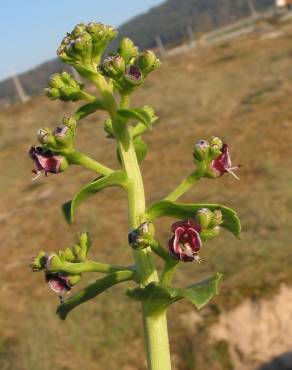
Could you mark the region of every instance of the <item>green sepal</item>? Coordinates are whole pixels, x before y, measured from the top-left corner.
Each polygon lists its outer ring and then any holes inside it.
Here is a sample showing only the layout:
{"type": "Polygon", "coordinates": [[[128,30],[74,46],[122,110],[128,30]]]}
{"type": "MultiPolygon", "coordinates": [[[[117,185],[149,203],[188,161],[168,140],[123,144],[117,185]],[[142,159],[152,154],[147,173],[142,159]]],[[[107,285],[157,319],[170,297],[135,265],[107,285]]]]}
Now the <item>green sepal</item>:
{"type": "Polygon", "coordinates": [[[196,219],[196,212],[203,208],[207,208],[212,211],[219,210],[222,212],[223,221],[220,226],[225,228],[231,232],[238,238],[240,238],[241,226],[239,218],[236,212],[230,208],[217,204],[184,204],[176,203],[169,201],[159,201],[152,204],[147,210],[145,216],[149,221],[153,221],[160,217],[166,216],[173,217],[181,219],[196,219]]]}
{"type": "Polygon", "coordinates": [[[157,314],[167,309],[169,305],[184,298],[188,300],[198,309],[200,309],[204,306],[215,296],[219,293],[218,288],[219,283],[222,277],[222,274],[217,273],[211,277],[197,283],[191,285],[185,288],[175,288],[156,282],[152,282],[144,288],[139,287],[139,288],[130,289],[126,292],[128,296],[139,301],[143,301],[149,312],[157,314]]]}
{"type": "Polygon", "coordinates": [[[148,106],[144,106],[143,108],[135,109],[124,108],[120,108],[117,112],[120,117],[126,119],[133,119],[138,121],[144,124],[147,128],[151,128],[152,125],[157,119],[152,108],[148,106]]]}
{"type": "Polygon", "coordinates": [[[75,112],[74,116],[73,116],[76,121],[78,121],[95,112],[98,110],[106,110],[105,106],[103,102],[103,101],[97,99],[93,102],[89,103],[82,106],[75,112]]]}
{"type": "Polygon", "coordinates": [[[122,171],[117,171],[109,175],[99,178],[86,185],[76,194],[72,200],[63,204],[62,208],[66,221],[70,224],[72,224],[74,219],[74,214],[75,210],[79,204],[89,197],[97,193],[103,189],[109,187],[115,186],[119,186],[125,189],[129,187],[130,183],[126,174],[122,171]]]}

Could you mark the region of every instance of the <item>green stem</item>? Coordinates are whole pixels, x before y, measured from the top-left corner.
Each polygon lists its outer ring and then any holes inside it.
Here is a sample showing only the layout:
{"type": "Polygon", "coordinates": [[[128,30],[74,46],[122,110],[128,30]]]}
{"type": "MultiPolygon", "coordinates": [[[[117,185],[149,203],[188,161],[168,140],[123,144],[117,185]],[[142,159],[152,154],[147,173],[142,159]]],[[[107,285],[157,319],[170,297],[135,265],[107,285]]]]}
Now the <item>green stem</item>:
{"type": "Polygon", "coordinates": [[[67,152],[66,156],[70,164],[73,164],[80,165],[86,168],[101,174],[105,176],[110,174],[114,172],[113,170],[107,167],[80,152],[76,150],[73,151],[68,153],[67,152]]]}
{"type": "Polygon", "coordinates": [[[201,172],[197,171],[195,171],[184,179],[177,187],[177,188],[166,197],[165,196],[164,200],[172,201],[176,201],[179,198],[193,186],[195,182],[201,178],[202,176],[201,172]]]}
{"type": "Polygon", "coordinates": [[[79,274],[87,272],[88,272],[111,273],[119,271],[124,271],[133,270],[128,267],[120,266],[113,266],[109,264],[101,263],[93,261],[85,261],[87,262],[73,263],[67,262],[57,271],[53,271],[56,272],[60,272],[65,273],[71,275],[79,274]]]}
{"type": "Polygon", "coordinates": [[[161,277],[161,283],[166,285],[170,285],[172,281],[174,274],[179,264],[179,262],[174,260],[170,262],[168,262],[166,263],[163,271],[161,277]]]}
{"type": "MultiPolygon", "coordinates": [[[[133,183],[129,191],[129,225],[131,231],[136,228],[144,221],[143,216],[145,212],[145,199],[143,183],[131,135],[126,125],[123,125],[123,131],[121,134],[121,127],[116,127],[121,123],[112,115],[113,123],[113,127],[115,131],[119,130],[118,141],[119,151],[124,169],[129,179],[133,183]]],[[[168,334],[167,326],[166,311],[159,315],[155,315],[147,310],[145,304],[142,303],[144,329],[145,335],[145,341],[147,356],[149,370],[171,370],[168,334]]],[[[133,252],[137,269],[140,279],[140,283],[145,286],[153,281],[158,281],[158,276],[157,271],[151,257],[151,249],[149,247],[142,250],[136,250],[133,252]]],[[[124,100],[122,103],[125,108],[127,102],[124,100]]]]}

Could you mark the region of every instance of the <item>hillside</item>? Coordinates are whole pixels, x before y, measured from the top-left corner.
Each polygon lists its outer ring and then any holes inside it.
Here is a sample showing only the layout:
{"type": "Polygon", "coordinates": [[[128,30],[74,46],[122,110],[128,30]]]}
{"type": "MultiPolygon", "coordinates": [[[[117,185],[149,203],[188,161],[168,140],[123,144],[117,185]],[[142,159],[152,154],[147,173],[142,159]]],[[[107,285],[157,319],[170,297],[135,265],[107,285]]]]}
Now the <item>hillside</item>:
{"type": "MultiPolygon", "coordinates": [[[[126,36],[131,38],[143,49],[156,47],[155,37],[159,35],[166,46],[179,43],[187,37],[187,28],[191,27],[196,36],[202,33],[227,24],[236,20],[250,15],[250,10],[248,6],[247,0],[167,0],[161,5],[153,8],[149,11],[134,18],[119,27],[119,33],[120,37],[126,36]]],[[[34,69],[19,76],[26,92],[30,95],[38,95],[46,85],[48,78],[53,71],[59,71],[65,67],[62,63],[55,59],[41,65],[34,69]]],[[[0,83],[0,103],[17,99],[14,86],[10,78],[0,83]]],[[[274,0],[253,0],[257,10],[262,12],[274,4],[274,0]]],[[[113,47],[117,46],[113,43],[113,47]]]]}
{"type": "MultiPolygon", "coordinates": [[[[239,211],[243,227],[242,240],[238,241],[228,234],[207,244],[202,256],[204,261],[201,265],[183,264],[174,283],[180,285],[216,271],[223,272],[222,294],[205,310],[200,313],[203,323],[198,330],[192,320],[194,309],[188,302],[173,306],[169,312],[172,354],[175,370],[231,370],[228,343],[220,341],[215,347],[209,348],[205,328],[217,319],[221,312],[228,312],[251,296],[253,301],[274,295],[281,283],[292,283],[291,264],[291,243],[292,177],[288,170],[292,165],[292,108],[291,104],[292,84],[292,26],[286,25],[265,34],[258,34],[167,60],[145,85],[135,98],[134,105],[151,104],[161,118],[152,132],[145,136],[150,152],[142,167],[148,203],[167,194],[192,168],[192,148],[194,141],[214,135],[222,137],[230,144],[234,163],[241,163],[240,182],[228,176],[215,181],[204,179],[183,198],[187,201],[219,201],[239,211]]],[[[49,101],[43,97],[36,97],[24,105],[16,105],[0,110],[1,149],[0,154],[1,183],[0,190],[1,217],[0,250],[1,269],[0,342],[0,364],[4,370],[48,370],[54,368],[60,370],[101,370],[105,369],[144,370],[142,328],[137,305],[124,296],[125,286],[121,286],[77,310],[62,324],[54,314],[58,300],[36,273],[31,273],[27,265],[30,258],[39,249],[56,250],[73,242],[75,232],[85,228],[92,232],[93,242],[91,256],[105,262],[128,264],[132,261],[131,252],[127,246],[127,221],[125,196],[120,190],[107,190],[79,208],[76,223],[71,229],[62,219],[59,206],[96,175],[76,168],[32,182],[32,163],[26,154],[30,145],[36,143],[35,134],[38,128],[44,126],[54,127],[63,115],[72,113],[77,105],[49,101]]],[[[86,119],[78,130],[78,148],[117,169],[113,143],[105,138],[102,128],[95,125],[102,122],[103,116],[99,114],[86,119]]],[[[158,231],[161,242],[165,245],[170,236],[169,220],[165,220],[158,231]]],[[[254,370],[246,364],[244,370],[254,370]]]]}

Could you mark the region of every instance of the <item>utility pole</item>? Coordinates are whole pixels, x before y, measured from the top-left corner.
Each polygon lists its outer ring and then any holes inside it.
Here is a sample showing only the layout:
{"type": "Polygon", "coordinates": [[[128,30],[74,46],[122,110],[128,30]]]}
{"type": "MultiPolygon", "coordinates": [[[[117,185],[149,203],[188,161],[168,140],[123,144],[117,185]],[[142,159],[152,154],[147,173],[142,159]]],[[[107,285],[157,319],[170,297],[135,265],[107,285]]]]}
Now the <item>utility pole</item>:
{"type": "Polygon", "coordinates": [[[157,46],[159,50],[160,55],[163,56],[166,54],[166,51],[160,36],[159,35],[155,37],[155,39],[157,46]]]}
{"type": "Polygon", "coordinates": [[[29,100],[29,96],[27,95],[26,94],[24,90],[18,77],[15,73],[13,69],[11,69],[11,77],[13,81],[18,97],[21,102],[24,103],[29,100]]]}
{"type": "Polygon", "coordinates": [[[253,0],[247,0],[247,2],[252,18],[257,18],[258,16],[258,14],[254,4],[253,0]]]}

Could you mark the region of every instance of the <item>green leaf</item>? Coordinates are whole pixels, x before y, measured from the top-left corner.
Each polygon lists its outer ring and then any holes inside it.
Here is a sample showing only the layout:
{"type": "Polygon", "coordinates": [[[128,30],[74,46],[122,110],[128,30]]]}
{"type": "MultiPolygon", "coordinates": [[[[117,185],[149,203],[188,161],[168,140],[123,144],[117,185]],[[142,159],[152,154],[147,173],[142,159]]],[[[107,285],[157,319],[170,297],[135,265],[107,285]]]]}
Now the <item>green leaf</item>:
{"type": "Polygon", "coordinates": [[[130,184],[130,183],[126,175],[123,171],[116,171],[107,176],[102,177],[95,180],[83,187],[74,197],[71,201],[65,203],[62,208],[66,221],[70,224],[72,224],[74,219],[74,214],[75,210],[79,204],[89,197],[97,193],[103,189],[109,187],[115,186],[119,186],[127,190],[130,184]]]}
{"type": "Polygon", "coordinates": [[[206,208],[210,209],[212,211],[217,210],[221,210],[223,218],[223,223],[220,225],[233,233],[236,237],[240,238],[241,226],[240,221],[238,216],[236,212],[230,208],[217,204],[207,204],[203,203],[197,204],[184,204],[176,203],[169,201],[160,201],[154,203],[148,208],[146,212],[146,216],[149,221],[152,221],[160,217],[167,216],[173,217],[181,219],[195,219],[196,213],[199,209],[206,208]]]}
{"type": "Polygon", "coordinates": [[[96,110],[101,109],[99,110],[104,110],[106,109],[104,105],[103,101],[97,99],[93,102],[89,103],[82,106],[75,112],[74,117],[75,120],[78,121],[84,118],[88,115],[94,113],[96,110]]]}
{"type": "Polygon", "coordinates": [[[179,295],[183,298],[187,299],[194,304],[197,309],[201,309],[204,306],[215,296],[219,294],[218,286],[221,279],[223,275],[219,273],[217,273],[211,277],[182,289],[178,289],[179,291],[179,295]]]}
{"type": "Polygon", "coordinates": [[[127,119],[133,119],[138,121],[144,124],[147,128],[151,128],[152,125],[157,119],[152,108],[148,106],[144,106],[143,108],[136,109],[124,108],[120,108],[117,112],[120,117],[127,119]]]}
{"type": "Polygon", "coordinates": [[[169,305],[184,298],[188,300],[198,309],[200,309],[204,306],[215,296],[219,293],[218,288],[222,275],[218,273],[209,278],[184,288],[175,288],[156,282],[151,283],[144,288],[138,288],[132,289],[127,292],[128,296],[139,301],[143,301],[148,309],[152,312],[158,313],[165,310],[169,305]]]}

